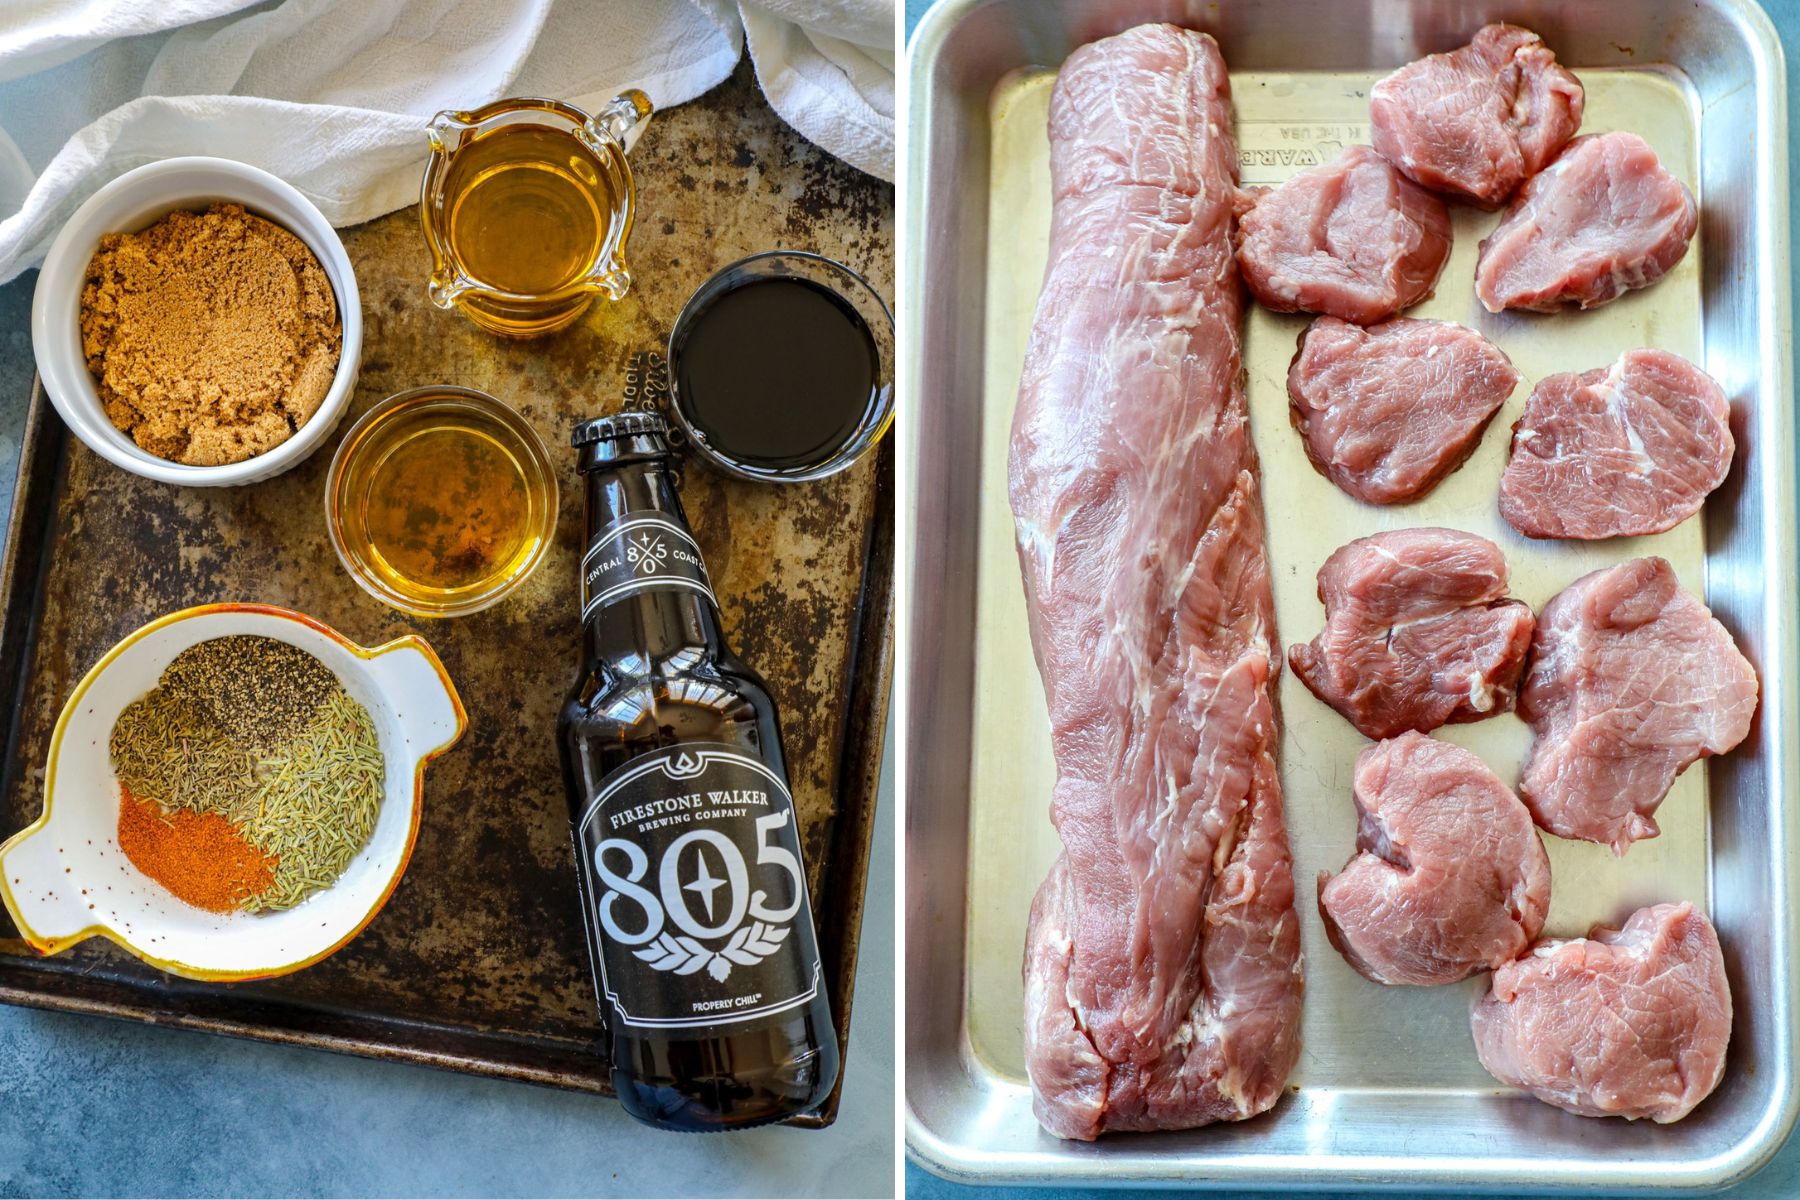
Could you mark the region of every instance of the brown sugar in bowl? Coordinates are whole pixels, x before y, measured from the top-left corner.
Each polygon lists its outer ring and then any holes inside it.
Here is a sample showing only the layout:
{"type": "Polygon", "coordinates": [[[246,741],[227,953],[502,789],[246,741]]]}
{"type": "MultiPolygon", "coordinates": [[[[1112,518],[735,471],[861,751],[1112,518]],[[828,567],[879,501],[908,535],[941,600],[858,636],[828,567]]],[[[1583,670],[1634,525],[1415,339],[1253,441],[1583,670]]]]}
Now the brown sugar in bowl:
{"type": "Polygon", "coordinates": [[[33,303],[32,328],[37,364],[47,394],[64,421],[88,447],[119,467],[147,477],[187,486],[227,486],[269,479],[302,462],[334,431],[349,406],[360,361],[362,329],[360,297],[352,267],[340,239],[316,207],[289,184],[257,168],[219,158],[187,157],[164,160],[128,172],[99,190],[77,210],[55,239],[41,272],[33,303]],[[329,282],[341,333],[336,364],[322,400],[286,439],[236,461],[201,465],[174,461],[147,450],[115,425],[83,350],[81,303],[89,266],[105,235],[140,232],[178,209],[199,213],[220,204],[237,205],[298,238],[312,254],[329,282]]]}
{"type": "Polygon", "coordinates": [[[87,269],[80,310],[83,351],[110,420],[144,449],[167,460],[198,466],[225,465],[264,453],[290,438],[316,411],[328,392],[339,359],[341,328],[331,284],[310,247],[286,229],[235,204],[219,203],[200,213],[178,208],[141,232],[104,235],[87,269]]]}

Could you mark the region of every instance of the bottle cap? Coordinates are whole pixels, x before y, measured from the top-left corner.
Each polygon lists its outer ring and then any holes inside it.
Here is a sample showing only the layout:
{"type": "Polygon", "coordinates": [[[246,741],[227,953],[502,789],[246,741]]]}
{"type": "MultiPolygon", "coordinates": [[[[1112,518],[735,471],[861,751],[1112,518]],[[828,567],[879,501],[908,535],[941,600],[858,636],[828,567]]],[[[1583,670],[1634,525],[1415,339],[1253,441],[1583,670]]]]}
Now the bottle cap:
{"type": "Polygon", "coordinates": [[[576,425],[571,436],[571,445],[579,447],[598,442],[647,435],[657,435],[666,439],[669,427],[665,418],[658,413],[643,411],[629,411],[585,420],[576,425]]]}
{"type": "Polygon", "coordinates": [[[583,472],[601,468],[607,465],[667,458],[672,454],[668,436],[668,423],[662,415],[651,411],[633,410],[579,422],[572,431],[571,442],[578,452],[577,468],[583,472]]]}

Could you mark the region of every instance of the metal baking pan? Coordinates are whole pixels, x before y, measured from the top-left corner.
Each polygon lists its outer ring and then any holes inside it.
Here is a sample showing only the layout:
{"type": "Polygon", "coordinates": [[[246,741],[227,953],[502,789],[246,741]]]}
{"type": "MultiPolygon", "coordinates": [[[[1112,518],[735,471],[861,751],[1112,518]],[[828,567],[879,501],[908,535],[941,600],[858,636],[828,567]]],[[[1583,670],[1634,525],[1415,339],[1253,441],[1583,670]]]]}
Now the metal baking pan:
{"type": "MultiPolygon", "coordinates": [[[[965,1181],[1081,1184],[1668,1191],[1722,1187],[1757,1169],[1795,1123],[1796,602],[1783,62],[1772,27],[1750,0],[1443,3],[1432,0],[1247,0],[1232,2],[942,0],[922,22],[912,49],[908,269],[905,301],[914,487],[907,755],[907,1088],[909,1153],[934,1172],[965,1181]],[[1356,976],[1326,942],[1311,897],[1314,876],[1341,867],[1354,847],[1351,766],[1363,739],[1284,672],[1282,765],[1308,969],[1303,1052],[1290,1095],[1269,1114],[1241,1124],[1072,1144],[1042,1134],[1031,1115],[1022,1059],[1020,959],[1028,904],[1058,845],[1047,815],[1053,772],[1041,687],[1032,662],[1004,482],[1008,426],[1046,250],[1049,196],[1044,118],[1054,69],[1075,46],[1149,20],[1172,20],[1216,35],[1231,69],[1244,181],[1270,184],[1367,136],[1367,87],[1384,72],[1426,53],[1459,45],[1486,21],[1513,20],[1538,30],[1589,89],[1585,132],[1627,127],[1645,136],[1701,199],[1701,237],[1669,279],[1589,314],[1488,316],[1472,294],[1476,244],[1496,216],[1457,209],[1456,248],[1433,297],[1410,315],[1455,319],[1483,330],[1509,353],[1525,379],[1470,461],[1423,502],[1387,511],[1353,503],[1312,470],[1287,419],[1284,375],[1305,318],[1253,311],[1245,332],[1253,431],[1263,463],[1278,622],[1285,643],[1309,639],[1323,623],[1313,579],[1324,557],[1344,542],[1380,529],[1439,523],[1486,534],[1507,550],[1516,594],[1536,606],[1587,570],[1642,553],[1662,553],[1732,630],[1763,676],[1763,707],[1749,739],[1733,754],[1689,770],[1658,814],[1664,833],[1617,861],[1605,847],[1550,839],[1554,897],[1547,933],[1572,936],[1654,900],[1691,899],[1711,913],[1725,942],[1736,1012],[1728,1072],[1721,1089],[1687,1120],[1671,1127],[1574,1117],[1499,1085],[1478,1065],[1467,1028],[1468,1003],[1481,978],[1456,987],[1383,989],[1356,976]],[[1635,345],[1659,345],[1702,362],[1732,398],[1739,458],[1701,517],[1658,537],[1584,545],[1528,542],[1503,526],[1494,504],[1510,426],[1537,378],[1603,364],[1635,345]]],[[[1511,715],[1442,732],[1515,778],[1529,731],[1511,715]]]]}
{"type": "MultiPolygon", "coordinates": [[[[584,499],[567,449],[559,457],[562,501],[555,542],[541,569],[504,604],[466,618],[418,622],[371,599],[336,562],[323,525],[323,482],[331,446],[279,478],[244,488],[177,489],[116,470],[71,437],[38,391],[32,397],[0,583],[0,837],[20,829],[41,811],[46,739],[70,688],[111,644],[151,616],[203,602],[254,598],[306,611],[365,643],[420,631],[441,655],[469,709],[469,734],[427,774],[420,835],[402,884],[368,929],[336,955],[298,974],[252,983],[213,986],[169,977],[97,938],[50,959],[36,956],[0,915],[0,1001],[121,1017],[596,1092],[608,1090],[554,737],[557,709],[580,664],[576,584],[584,499]]],[[[631,246],[636,285],[627,301],[594,311],[565,333],[524,343],[495,338],[425,299],[426,253],[412,208],[342,232],[361,284],[367,338],[353,416],[393,392],[439,379],[477,387],[512,403],[551,445],[565,447],[575,420],[621,407],[631,352],[661,346],[685,298],[714,271],[744,254],[778,245],[806,247],[845,262],[892,293],[892,190],[808,145],[773,114],[746,65],[702,100],[657,115],[633,153],[641,216],[631,246]]],[[[893,458],[885,446],[848,471],[818,484],[772,486],[739,482],[690,464],[682,492],[739,651],[766,676],[779,704],[836,1026],[847,1037],[891,667],[893,458]]],[[[823,1110],[794,1123],[818,1127],[835,1118],[836,1093],[823,1110]]]]}

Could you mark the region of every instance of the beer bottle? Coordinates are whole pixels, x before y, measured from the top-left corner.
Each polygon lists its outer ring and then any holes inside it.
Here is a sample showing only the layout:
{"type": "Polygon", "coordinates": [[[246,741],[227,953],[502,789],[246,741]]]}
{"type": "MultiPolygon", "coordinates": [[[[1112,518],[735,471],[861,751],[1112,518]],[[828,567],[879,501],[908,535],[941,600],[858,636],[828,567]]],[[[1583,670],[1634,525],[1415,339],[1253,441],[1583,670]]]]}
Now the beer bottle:
{"type": "Polygon", "coordinates": [[[722,1130],[756,1125],[807,1112],[824,1101],[838,1077],[839,1052],[825,988],[774,704],[763,681],[728,648],[707,572],[678,500],[663,417],[633,412],[582,422],[572,434],[586,488],[586,546],[580,567],[585,663],[558,721],[588,943],[616,1093],[633,1117],[674,1130],[722,1130]]]}

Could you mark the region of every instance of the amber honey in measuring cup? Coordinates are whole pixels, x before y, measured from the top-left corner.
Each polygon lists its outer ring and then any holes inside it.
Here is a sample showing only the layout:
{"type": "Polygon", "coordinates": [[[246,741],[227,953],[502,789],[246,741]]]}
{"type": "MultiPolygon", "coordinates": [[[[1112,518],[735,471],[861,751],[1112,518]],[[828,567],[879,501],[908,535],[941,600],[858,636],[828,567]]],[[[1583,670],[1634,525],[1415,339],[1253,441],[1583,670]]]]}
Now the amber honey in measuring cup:
{"type": "Polygon", "coordinates": [[[459,307],[477,325],[504,336],[531,337],[561,329],[575,321],[599,294],[617,300],[628,292],[632,280],[624,252],[633,221],[635,186],[626,154],[652,112],[647,96],[628,89],[593,117],[557,100],[507,98],[470,112],[440,112],[427,127],[432,151],[421,189],[421,220],[434,263],[427,293],[439,308],[459,307]]]}
{"type": "Polygon", "coordinates": [[[326,501],[327,529],[341,562],[364,589],[395,608],[420,616],[455,616],[475,612],[496,602],[530,576],[547,552],[554,531],[558,491],[554,468],[541,438],[519,414],[490,395],[471,389],[440,385],[400,393],[380,403],[357,422],[340,445],[327,474],[326,501]]]}

